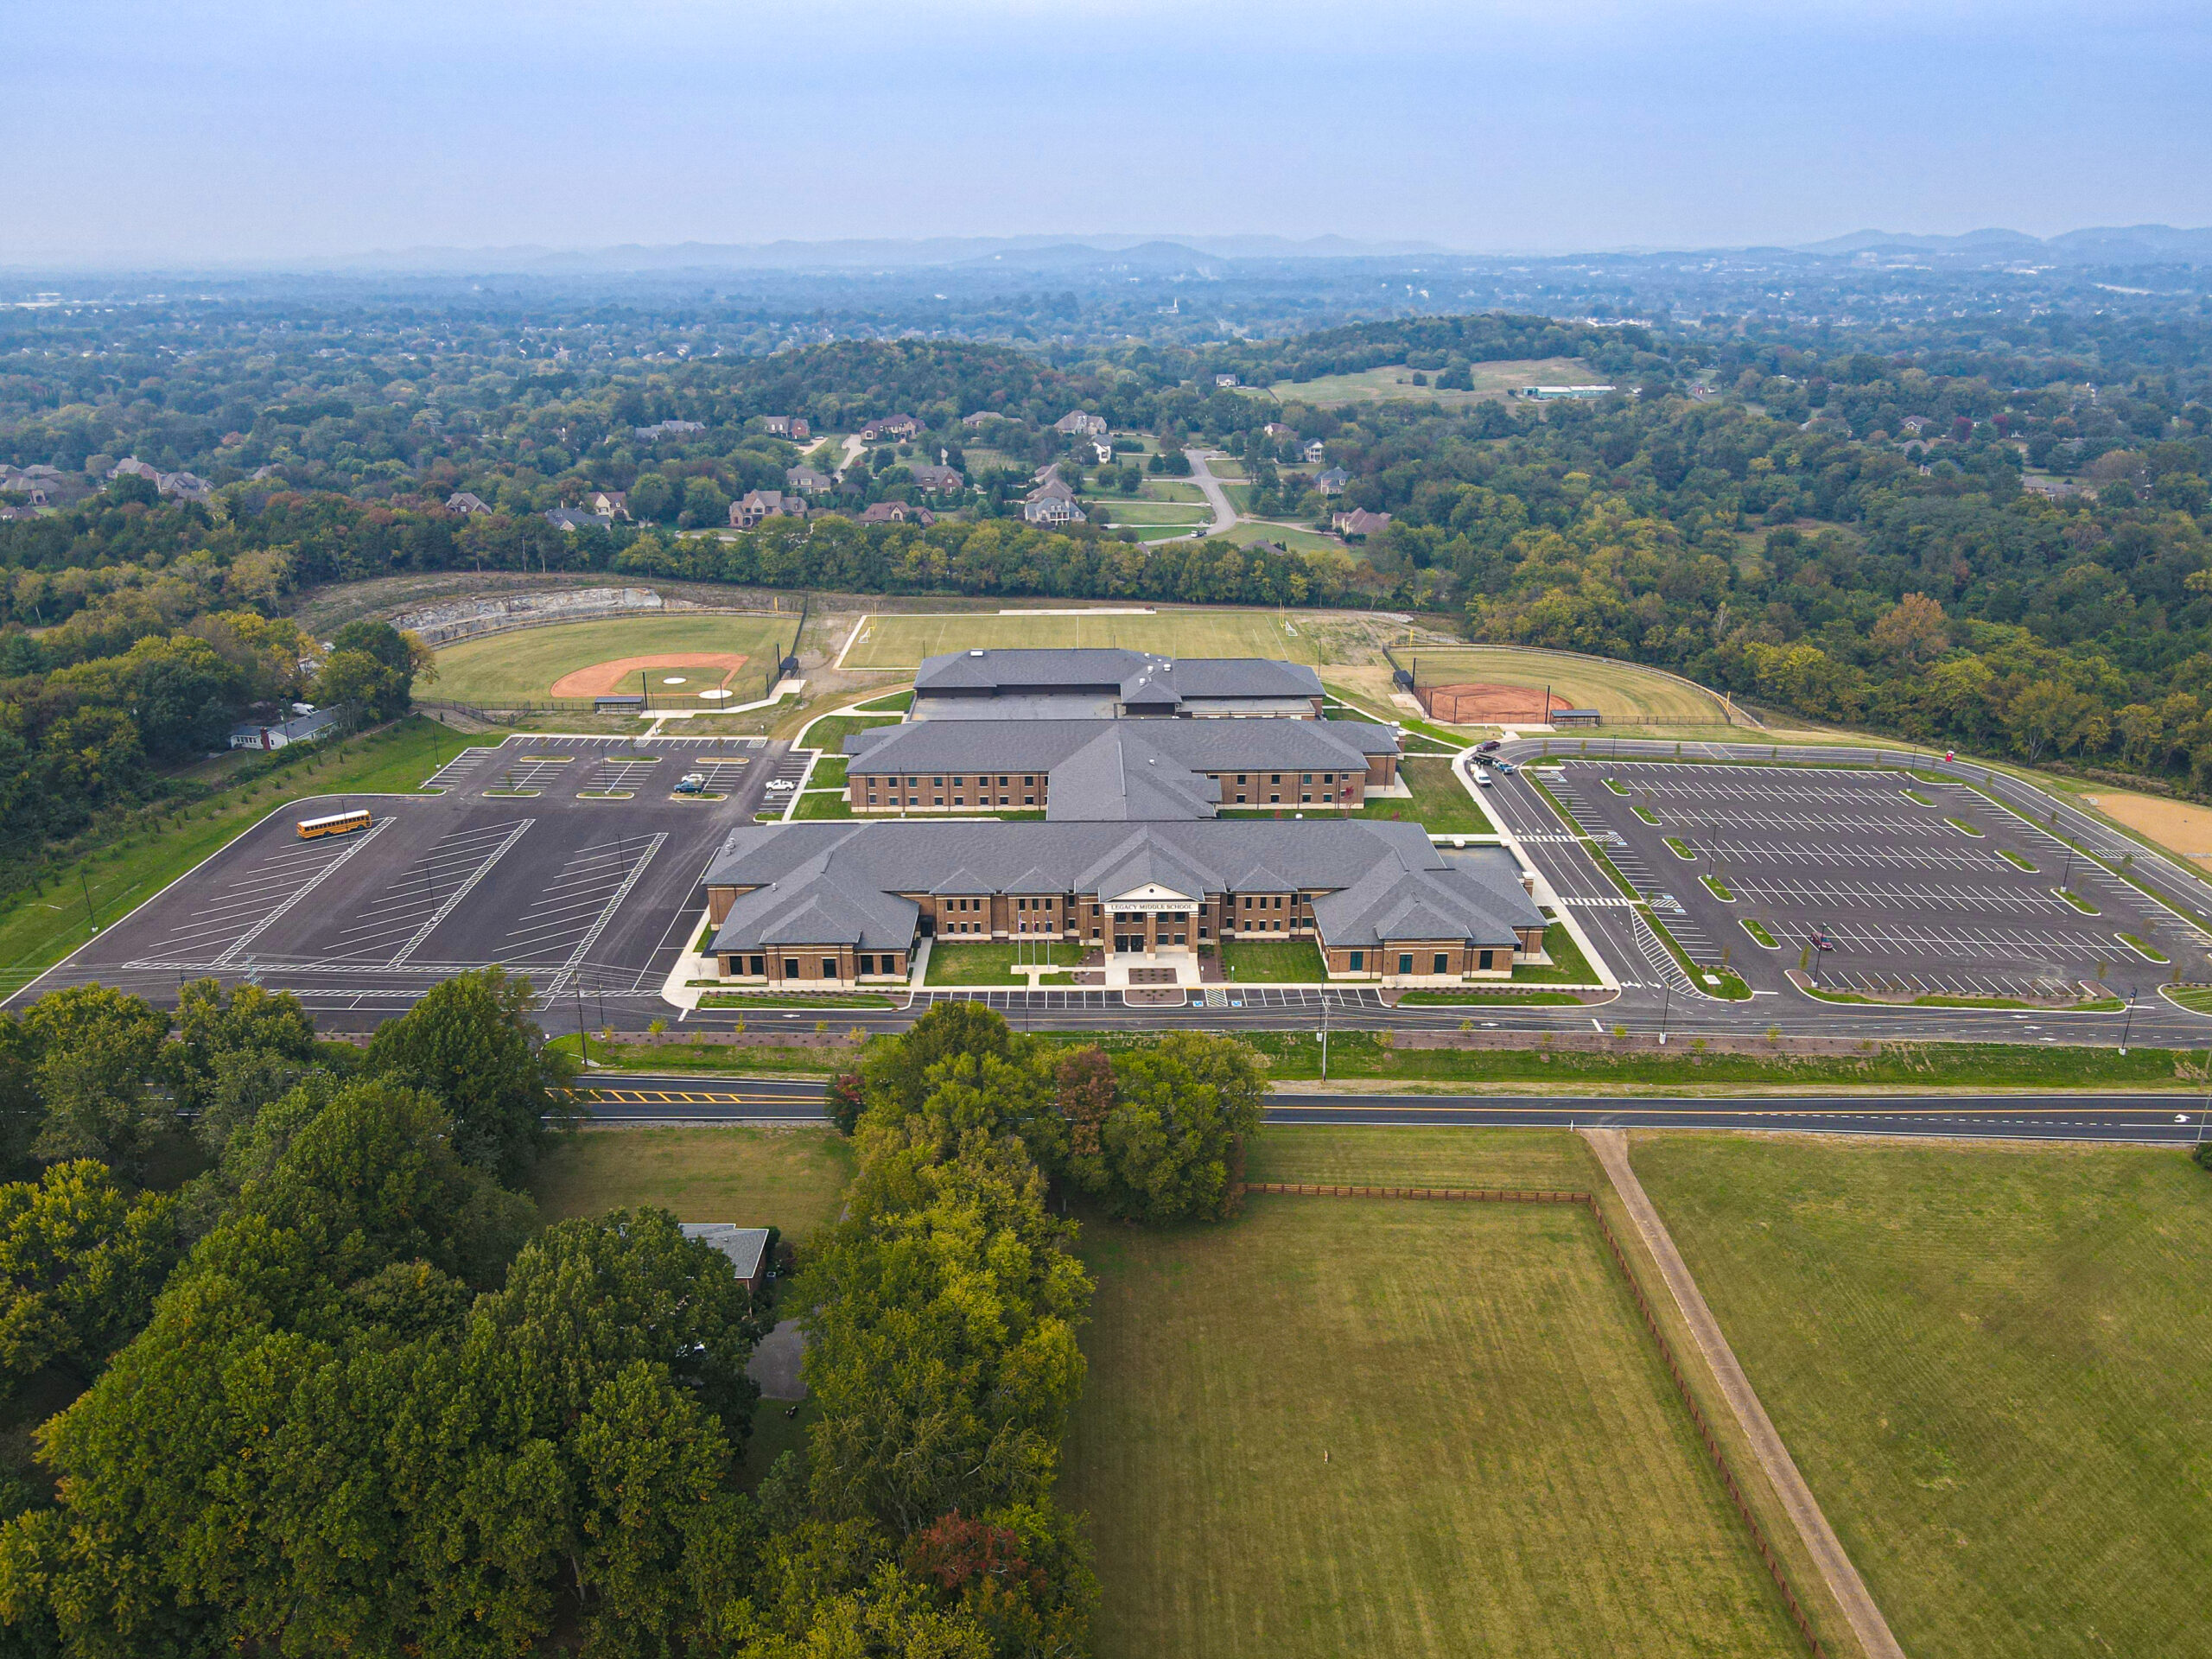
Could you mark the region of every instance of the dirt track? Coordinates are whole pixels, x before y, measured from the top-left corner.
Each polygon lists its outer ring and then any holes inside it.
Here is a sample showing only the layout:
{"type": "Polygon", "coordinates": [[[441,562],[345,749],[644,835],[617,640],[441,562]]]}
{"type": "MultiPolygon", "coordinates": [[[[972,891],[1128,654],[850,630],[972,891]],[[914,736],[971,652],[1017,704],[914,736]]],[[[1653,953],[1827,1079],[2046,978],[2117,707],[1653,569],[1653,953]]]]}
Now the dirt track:
{"type": "Polygon", "coordinates": [[[2212,808],[2153,796],[2114,791],[2088,795],[2083,798],[2108,817],[2203,868],[2212,868],[2212,808]]]}
{"type": "Polygon", "coordinates": [[[728,652],[674,652],[620,658],[570,671],[554,683],[550,694],[558,697],[597,696],[637,689],[636,677],[642,671],[691,669],[701,672],[688,677],[684,688],[654,688],[658,690],[681,690],[695,691],[709,683],[720,686],[747,662],[745,655],[728,652]]]}

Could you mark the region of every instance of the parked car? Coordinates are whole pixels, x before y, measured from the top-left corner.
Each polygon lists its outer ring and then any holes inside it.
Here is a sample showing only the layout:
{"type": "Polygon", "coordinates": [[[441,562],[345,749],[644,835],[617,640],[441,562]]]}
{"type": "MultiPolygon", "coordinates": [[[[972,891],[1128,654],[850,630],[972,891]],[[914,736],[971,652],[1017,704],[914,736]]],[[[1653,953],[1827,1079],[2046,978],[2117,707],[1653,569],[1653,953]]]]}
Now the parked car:
{"type": "Polygon", "coordinates": [[[765,786],[768,791],[789,791],[798,787],[792,780],[782,779],[771,779],[765,786]]]}
{"type": "Polygon", "coordinates": [[[1477,746],[1478,753],[1487,753],[1494,752],[1502,747],[1501,740],[1486,740],[1477,746]]]}
{"type": "Polygon", "coordinates": [[[1474,767],[1474,775],[1477,785],[1481,787],[1491,787],[1493,782],[1491,772],[1486,766],[1478,765],[1474,767]]]}
{"type": "Polygon", "coordinates": [[[1500,760],[1494,763],[1495,769],[1499,774],[1510,776],[1516,774],[1520,768],[1511,761],[1500,760]]]}
{"type": "Polygon", "coordinates": [[[695,794],[702,792],[706,786],[707,776],[704,772],[694,772],[684,775],[676,786],[676,792],[695,794]]]}

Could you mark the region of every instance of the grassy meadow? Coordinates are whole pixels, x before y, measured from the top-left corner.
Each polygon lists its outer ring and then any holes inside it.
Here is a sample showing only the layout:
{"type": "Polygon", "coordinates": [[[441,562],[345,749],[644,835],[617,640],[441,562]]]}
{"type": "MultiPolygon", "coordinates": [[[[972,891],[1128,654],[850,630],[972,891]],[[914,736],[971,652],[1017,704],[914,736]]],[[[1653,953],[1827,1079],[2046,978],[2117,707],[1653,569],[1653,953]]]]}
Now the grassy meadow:
{"type": "Polygon", "coordinates": [[[2212,1515],[2212,1179],[2176,1150],[1903,1144],[1792,1137],[1654,1136],[1634,1146],[1634,1163],[1774,1421],[1907,1652],[1923,1659],[2211,1652],[2200,1577],[2212,1515]]]}
{"type": "Polygon", "coordinates": [[[796,1243],[835,1219],[852,1171],[851,1143],[825,1127],[817,1128],[689,1128],[594,1129],[582,1132],[556,1147],[534,1170],[529,1185],[546,1220],[594,1216],[620,1207],[659,1206],[688,1221],[729,1221],[743,1225],[775,1225],[796,1243]]]}
{"type": "Polygon", "coordinates": [[[1607,379],[1580,359],[1557,359],[1483,362],[1471,365],[1471,391],[1439,391],[1431,372],[1427,386],[1413,385],[1410,368],[1402,364],[1299,382],[1280,382],[1267,389],[1278,401],[1302,403],[1319,408],[1337,407],[1351,403],[1407,399],[1455,405],[1503,397],[1509,390],[1533,385],[1602,384],[1607,379]]]}
{"type": "MultiPolygon", "coordinates": [[[[1090,1514],[1103,1595],[1095,1639],[1100,1659],[1503,1655],[1789,1656],[1796,1639],[1609,1262],[1591,1217],[1579,1206],[1511,1206],[1254,1196],[1240,1221],[1211,1229],[1141,1231],[1093,1220],[1082,1247],[1099,1287],[1084,1344],[1091,1368],[1068,1448],[1064,1498],[1090,1514]]],[[[1289,1131],[1258,1137],[1251,1177],[1589,1187],[1595,1172],[1573,1137],[1289,1131]]]]}

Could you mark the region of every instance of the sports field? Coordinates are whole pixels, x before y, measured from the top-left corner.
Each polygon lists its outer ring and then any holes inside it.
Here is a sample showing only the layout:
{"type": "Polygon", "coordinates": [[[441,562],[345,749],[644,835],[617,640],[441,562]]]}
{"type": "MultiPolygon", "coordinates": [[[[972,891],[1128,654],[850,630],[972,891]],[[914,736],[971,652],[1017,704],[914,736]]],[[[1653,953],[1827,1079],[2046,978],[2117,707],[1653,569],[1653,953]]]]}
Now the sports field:
{"type": "Polygon", "coordinates": [[[1696,687],[1631,664],[1541,651],[1499,647],[1468,646],[1447,649],[1401,651],[1402,658],[1408,657],[1421,686],[1471,683],[1529,686],[1539,696],[1546,686],[1573,707],[1598,708],[1608,725],[1720,724],[1726,720],[1720,700],[1696,687]]]}
{"type": "MultiPolygon", "coordinates": [[[[716,685],[730,670],[707,659],[740,655],[746,659],[728,683],[741,702],[760,696],[766,675],[791,642],[795,615],[676,614],[607,619],[519,630],[461,642],[437,652],[438,679],[417,690],[423,696],[489,706],[547,699],[563,676],[626,658],[696,654],[703,664],[696,676],[683,676],[699,686],[716,685]]],[[[683,671],[671,666],[653,670],[655,697],[696,688],[662,687],[659,680],[683,671]]],[[[627,689],[637,689],[633,673],[627,689]]]]}
{"type": "Polygon", "coordinates": [[[2203,1549],[2212,1528],[2212,1178],[2175,1151],[1880,1144],[1798,1137],[1665,1136],[1639,1141],[1633,1161],[1769,1411],[1906,1651],[1919,1659],[2204,1653],[2203,1549]]]}
{"type": "Polygon", "coordinates": [[[870,613],[860,637],[842,661],[847,669],[916,669],[928,655],[977,648],[1033,647],[1118,647],[1191,657],[1259,657],[1311,663],[1327,661],[1328,640],[1339,634],[1365,645],[1368,624],[1350,613],[1215,609],[1162,610],[1152,614],[1044,614],[1035,611],[1003,614],[985,612],[931,614],[870,613]]]}
{"type": "Polygon", "coordinates": [[[1411,385],[1411,370],[1404,365],[1385,365],[1361,372],[1323,377],[1310,381],[1278,383],[1268,389],[1277,400],[1326,408],[1354,402],[1414,399],[1453,404],[1500,397],[1508,391],[1532,385],[1600,384],[1608,379],[1580,359],[1558,359],[1477,363],[1471,367],[1471,391],[1439,391],[1432,372],[1428,387],[1411,385]]]}
{"type": "MultiPolygon", "coordinates": [[[[1068,1448],[1065,1499],[1090,1515],[1103,1596],[1095,1636],[1101,1658],[1478,1655],[1788,1656],[1795,1638],[1611,1267],[1591,1217],[1582,1208],[1260,1197],[1239,1222],[1211,1229],[1136,1231],[1092,1222],[1082,1246],[1099,1285],[1084,1345],[1091,1368],[1068,1448]]],[[[1588,1185],[1594,1175],[1571,1136],[1460,1137],[1483,1175],[1511,1184],[1588,1185]]],[[[1376,1143],[1325,1136],[1274,1151],[1271,1131],[1255,1147],[1254,1179],[1299,1179],[1299,1163],[1331,1162],[1350,1179],[1391,1179],[1363,1160],[1376,1143]]],[[[1433,1173],[1433,1147],[1384,1160],[1433,1173]]]]}

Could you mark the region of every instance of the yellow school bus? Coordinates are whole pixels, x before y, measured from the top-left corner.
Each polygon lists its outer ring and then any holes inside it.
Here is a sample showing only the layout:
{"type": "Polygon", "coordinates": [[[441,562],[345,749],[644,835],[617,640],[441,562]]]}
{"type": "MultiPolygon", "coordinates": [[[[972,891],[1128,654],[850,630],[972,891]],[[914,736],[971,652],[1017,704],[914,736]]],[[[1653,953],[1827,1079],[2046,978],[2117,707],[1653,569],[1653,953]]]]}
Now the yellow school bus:
{"type": "Polygon", "coordinates": [[[330,835],[340,835],[366,828],[372,822],[370,811],[363,809],[296,822],[297,835],[303,840],[330,835]]]}

